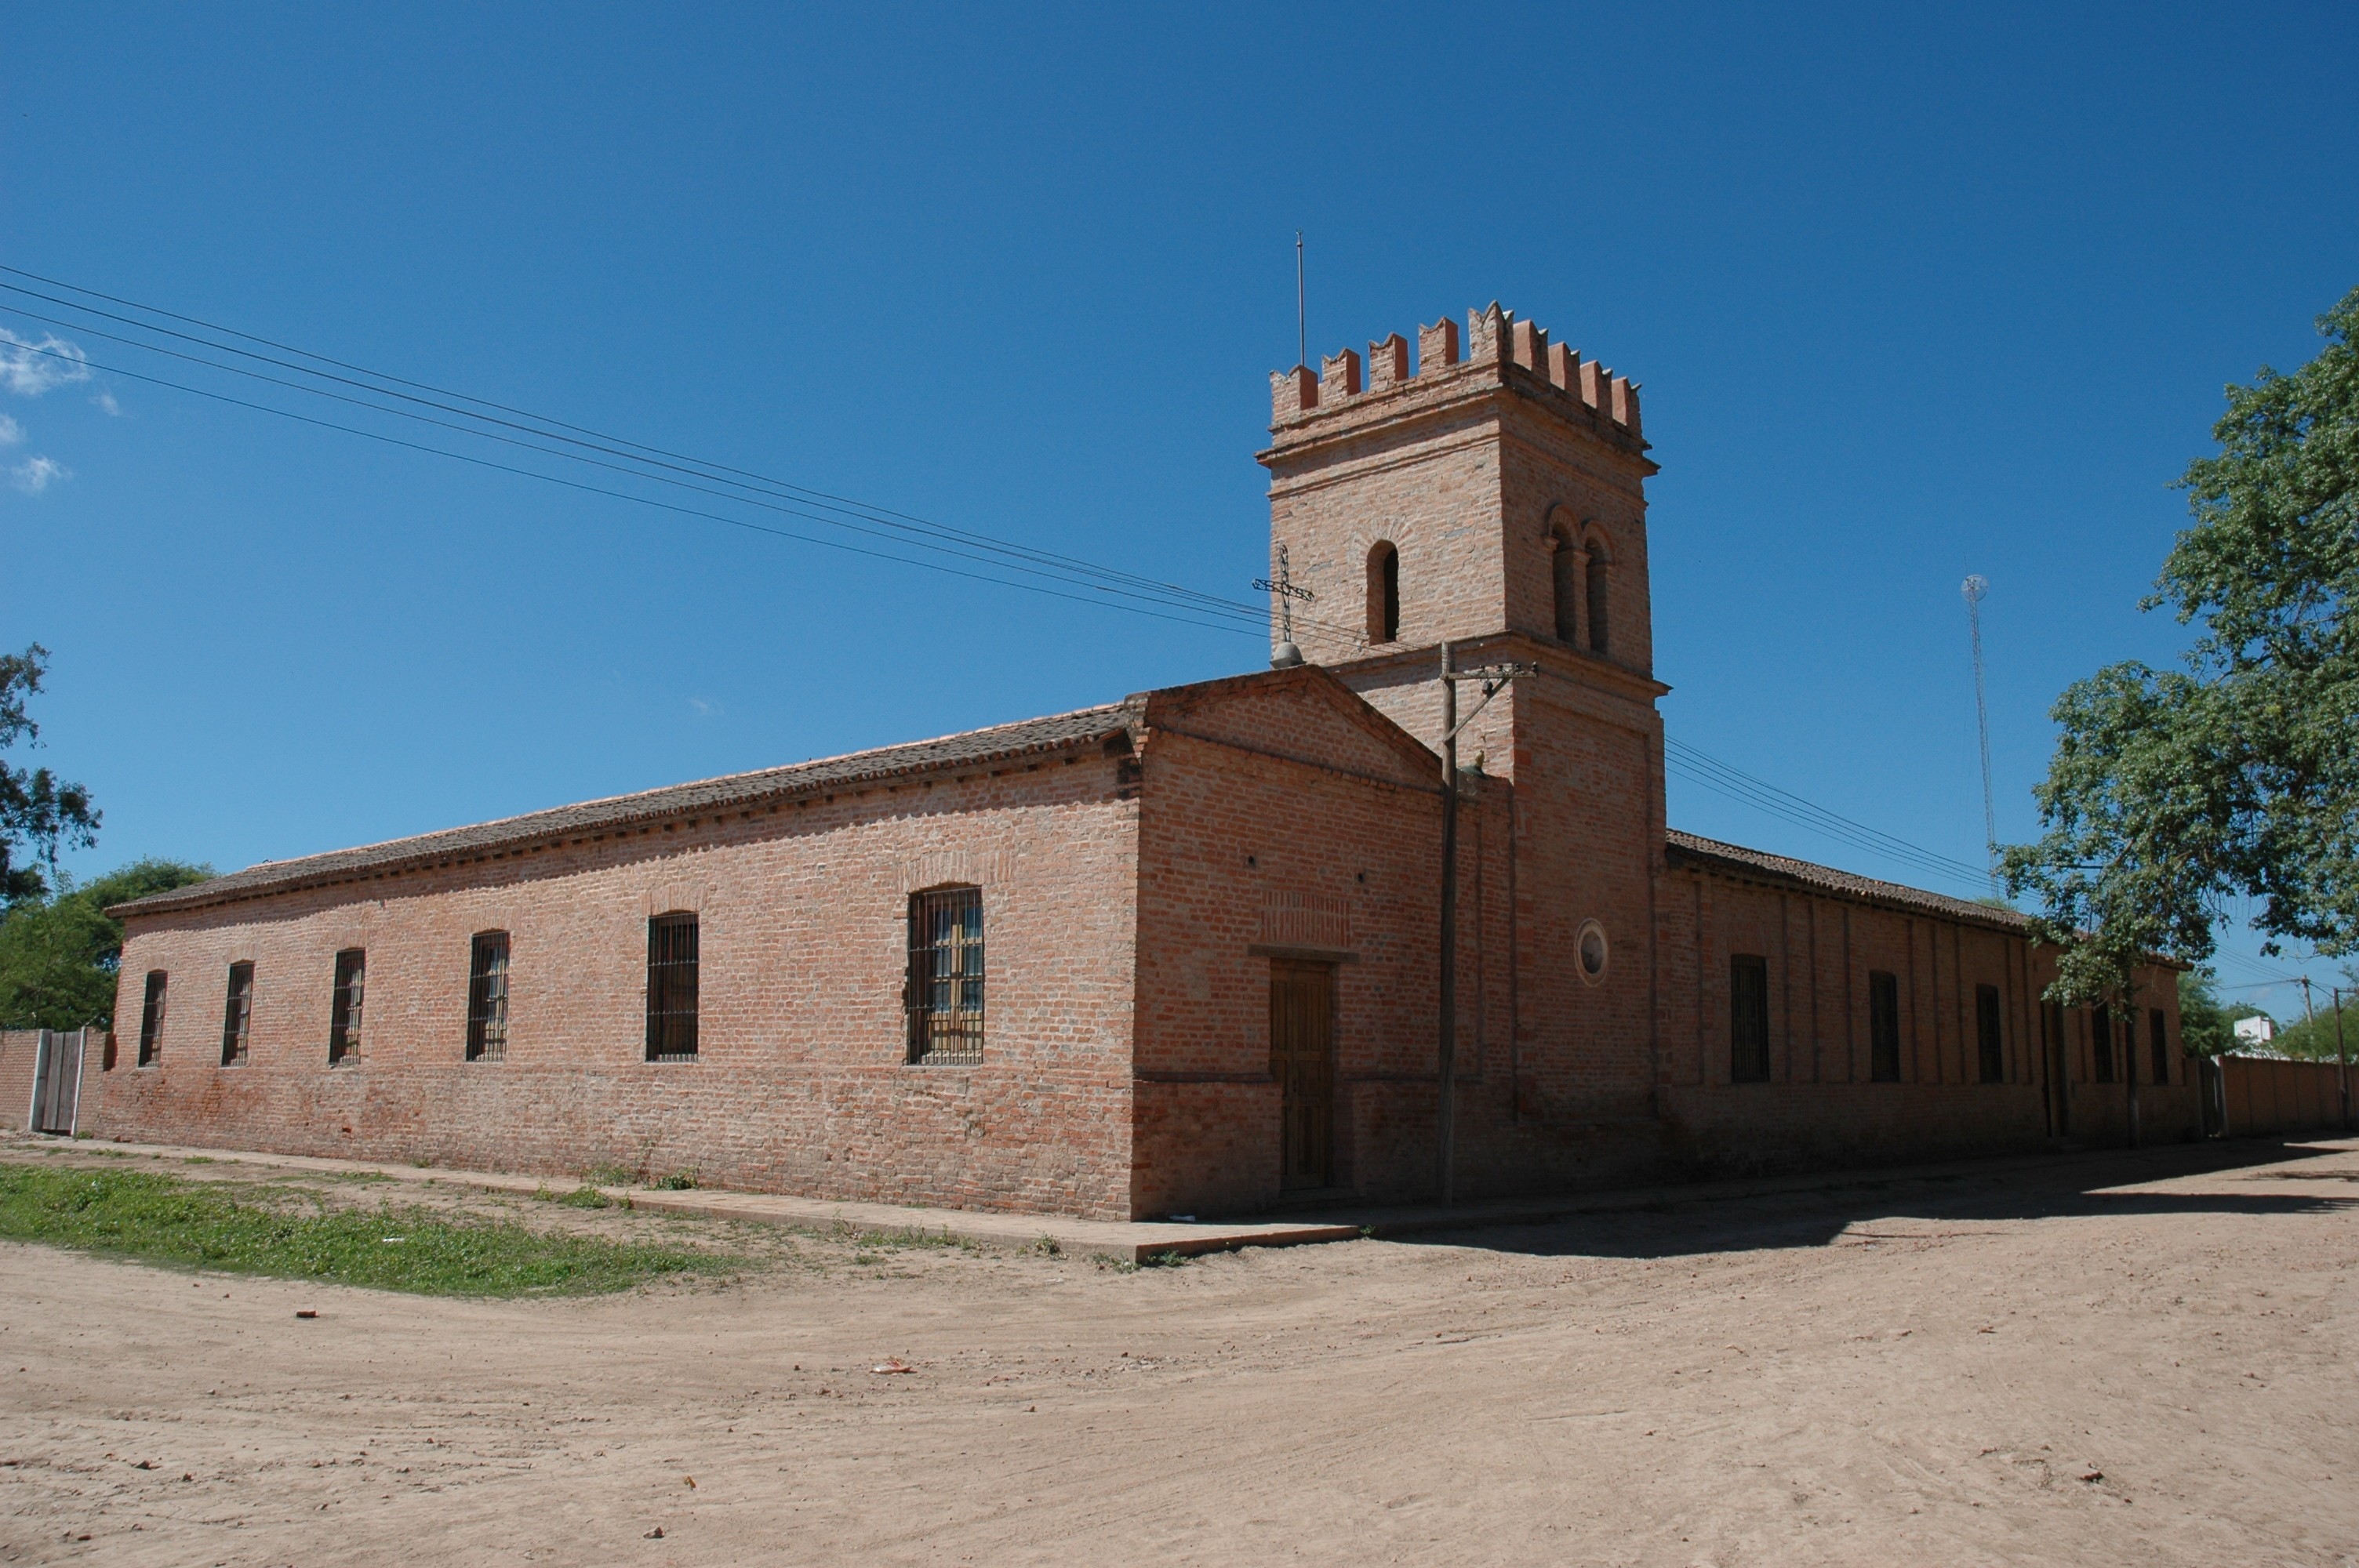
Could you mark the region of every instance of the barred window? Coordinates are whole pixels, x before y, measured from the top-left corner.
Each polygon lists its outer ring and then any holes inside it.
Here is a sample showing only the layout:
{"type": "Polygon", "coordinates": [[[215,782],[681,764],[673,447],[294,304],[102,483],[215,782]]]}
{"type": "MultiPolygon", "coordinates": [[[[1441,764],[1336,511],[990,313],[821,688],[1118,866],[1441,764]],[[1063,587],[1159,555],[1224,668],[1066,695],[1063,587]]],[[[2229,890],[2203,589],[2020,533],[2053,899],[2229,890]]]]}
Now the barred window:
{"type": "Polygon", "coordinates": [[[984,935],[981,889],[969,886],[932,890],[912,895],[909,903],[908,999],[909,1062],[914,1063],[979,1062],[984,1043],[984,935]]]}
{"type": "Polygon", "coordinates": [[[2166,1087],[2170,1083],[2170,1060],[2166,1042],[2166,1015],[2162,1010],[2157,1009],[2149,1011],[2149,1029],[2154,1083],[2166,1087]]]}
{"type": "Polygon", "coordinates": [[[646,1057],[648,1062],[694,1061],[698,1051],[699,919],[694,913],[673,913],[652,917],[648,923],[647,991],[646,1057]]]}
{"type": "Polygon", "coordinates": [[[1988,985],[1980,985],[1976,987],[1979,1081],[1986,1085],[2005,1082],[2002,1001],[1998,988],[1988,985]]]}
{"type": "Polygon", "coordinates": [[[2114,1079],[2112,1021],[2107,1008],[2098,1007],[2089,1011],[2093,1080],[2099,1083],[2112,1083],[2114,1079]]]}
{"type": "Polygon", "coordinates": [[[143,1067],[154,1065],[159,1061],[161,1033],[165,1019],[168,976],[166,971],[157,970],[147,974],[141,1020],[136,1065],[143,1067]]]}
{"type": "Polygon", "coordinates": [[[1871,1082],[1898,1082],[1900,1078],[1900,1032],[1897,975],[1888,972],[1871,971],[1869,977],[1869,1012],[1871,1055],[1871,1082]]]}
{"type": "Polygon", "coordinates": [[[254,981],[254,963],[241,960],[229,967],[221,1061],[223,1067],[242,1065],[247,1060],[254,981]]]}
{"type": "Polygon", "coordinates": [[[465,1056],[468,1061],[504,1061],[508,1034],[509,965],[509,938],[507,933],[495,931],[477,934],[472,943],[465,1056]]]}
{"type": "Polygon", "coordinates": [[[340,1065],[358,1056],[361,1046],[365,960],[364,949],[354,948],[338,952],[335,958],[329,1037],[329,1065],[340,1065]]]}
{"type": "Polygon", "coordinates": [[[1749,955],[1732,955],[1731,963],[1732,1082],[1767,1082],[1769,1078],[1769,1030],[1768,979],[1766,957],[1749,955]]]}

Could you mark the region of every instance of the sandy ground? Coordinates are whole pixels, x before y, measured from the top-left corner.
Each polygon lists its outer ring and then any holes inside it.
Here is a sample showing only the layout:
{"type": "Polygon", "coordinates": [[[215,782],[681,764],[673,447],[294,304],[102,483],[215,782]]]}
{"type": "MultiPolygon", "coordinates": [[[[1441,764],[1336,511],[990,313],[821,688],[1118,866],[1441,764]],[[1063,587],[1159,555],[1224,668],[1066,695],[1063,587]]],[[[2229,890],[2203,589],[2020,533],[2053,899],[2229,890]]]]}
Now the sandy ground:
{"type": "Polygon", "coordinates": [[[158,1270],[13,1244],[0,1249],[0,1561],[175,1564],[919,1563],[2354,1563],[2359,1551],[2359,1142],[2181,1148],[1944,1181],[1872,1184],[1408,1242],[1358,1241],[1125,1272],[1078,1260],[747,1235],[721,1223],[565,1211],[550,1220],[752,1249],[757,1262],[733,1279],[594,1299],[465,1303],[158,1270]]]}

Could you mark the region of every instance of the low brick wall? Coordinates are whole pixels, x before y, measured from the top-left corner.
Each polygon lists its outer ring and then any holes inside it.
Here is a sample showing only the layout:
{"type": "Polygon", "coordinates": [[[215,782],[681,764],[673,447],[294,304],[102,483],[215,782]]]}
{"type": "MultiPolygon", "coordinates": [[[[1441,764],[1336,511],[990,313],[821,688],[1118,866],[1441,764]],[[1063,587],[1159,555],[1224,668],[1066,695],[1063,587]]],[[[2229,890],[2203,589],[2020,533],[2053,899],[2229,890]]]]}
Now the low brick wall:
{"type": "Polygon", "coordinates": [[[0,1130],[22,1131],[27,1128],[40,1032],[33,1030],[0,1030],[0,1130]]]}

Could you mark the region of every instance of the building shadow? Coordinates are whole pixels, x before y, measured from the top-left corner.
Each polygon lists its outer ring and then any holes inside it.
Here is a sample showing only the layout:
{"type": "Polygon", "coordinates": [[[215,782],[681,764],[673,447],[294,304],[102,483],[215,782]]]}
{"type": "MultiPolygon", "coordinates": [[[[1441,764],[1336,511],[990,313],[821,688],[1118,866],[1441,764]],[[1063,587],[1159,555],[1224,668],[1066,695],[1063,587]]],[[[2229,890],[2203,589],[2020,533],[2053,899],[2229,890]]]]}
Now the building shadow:
{"type": "Polygon", "coordinates": [[[1643,1206],[1538,1221],[1473,1221],[1464,1227],[1427,1226],[1393,1238],[1403,1244],[1473,1248],[1523,1255],[1631,1259],[1948,1239],[1938,1231],[1941,1222],[1984,1227],[2013,1221],[2178,1215],[2300,1216],[2359,1213],[2359,1173],[2267,1169],[2314,1156],[2352,1154],[2352,1149],[2277,1139],[2250,1139],[2091,1156],[2060,1156],[2051,1162],[1995,1162],[1989,1172],[1947,1170],[1935,1173],[1864,1171],[1834,1185],[1741,1196],[1716,1195],[1701,1189],[1691,1198],[1672,1188],[1643,1206]],[[2109,1191],[2202,1174],[2252,1185],[2250,1190],[2109,1191]],[[2354,1195],[2314,1195],[2271,1189],[2280,1181],[2352,1182],[2354,1195]]]}

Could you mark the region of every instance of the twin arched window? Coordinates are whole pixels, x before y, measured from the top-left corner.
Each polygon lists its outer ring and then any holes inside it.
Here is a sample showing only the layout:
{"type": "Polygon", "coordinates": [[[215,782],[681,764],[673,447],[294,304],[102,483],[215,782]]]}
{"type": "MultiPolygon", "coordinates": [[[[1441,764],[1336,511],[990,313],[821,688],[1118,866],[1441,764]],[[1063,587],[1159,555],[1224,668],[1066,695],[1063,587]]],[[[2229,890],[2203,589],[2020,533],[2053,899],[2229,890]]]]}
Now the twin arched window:
{"type": "Polygon", "coordinates": [[[1592,528],[1577,545],[1569,530],[1560,525],[1553,531],[1551,572],[1554,605],[1554,633],[1559,640],[1603,656],[1609,650],[1612,561],[1610,550],[1603,535],[1592,528]]]}

